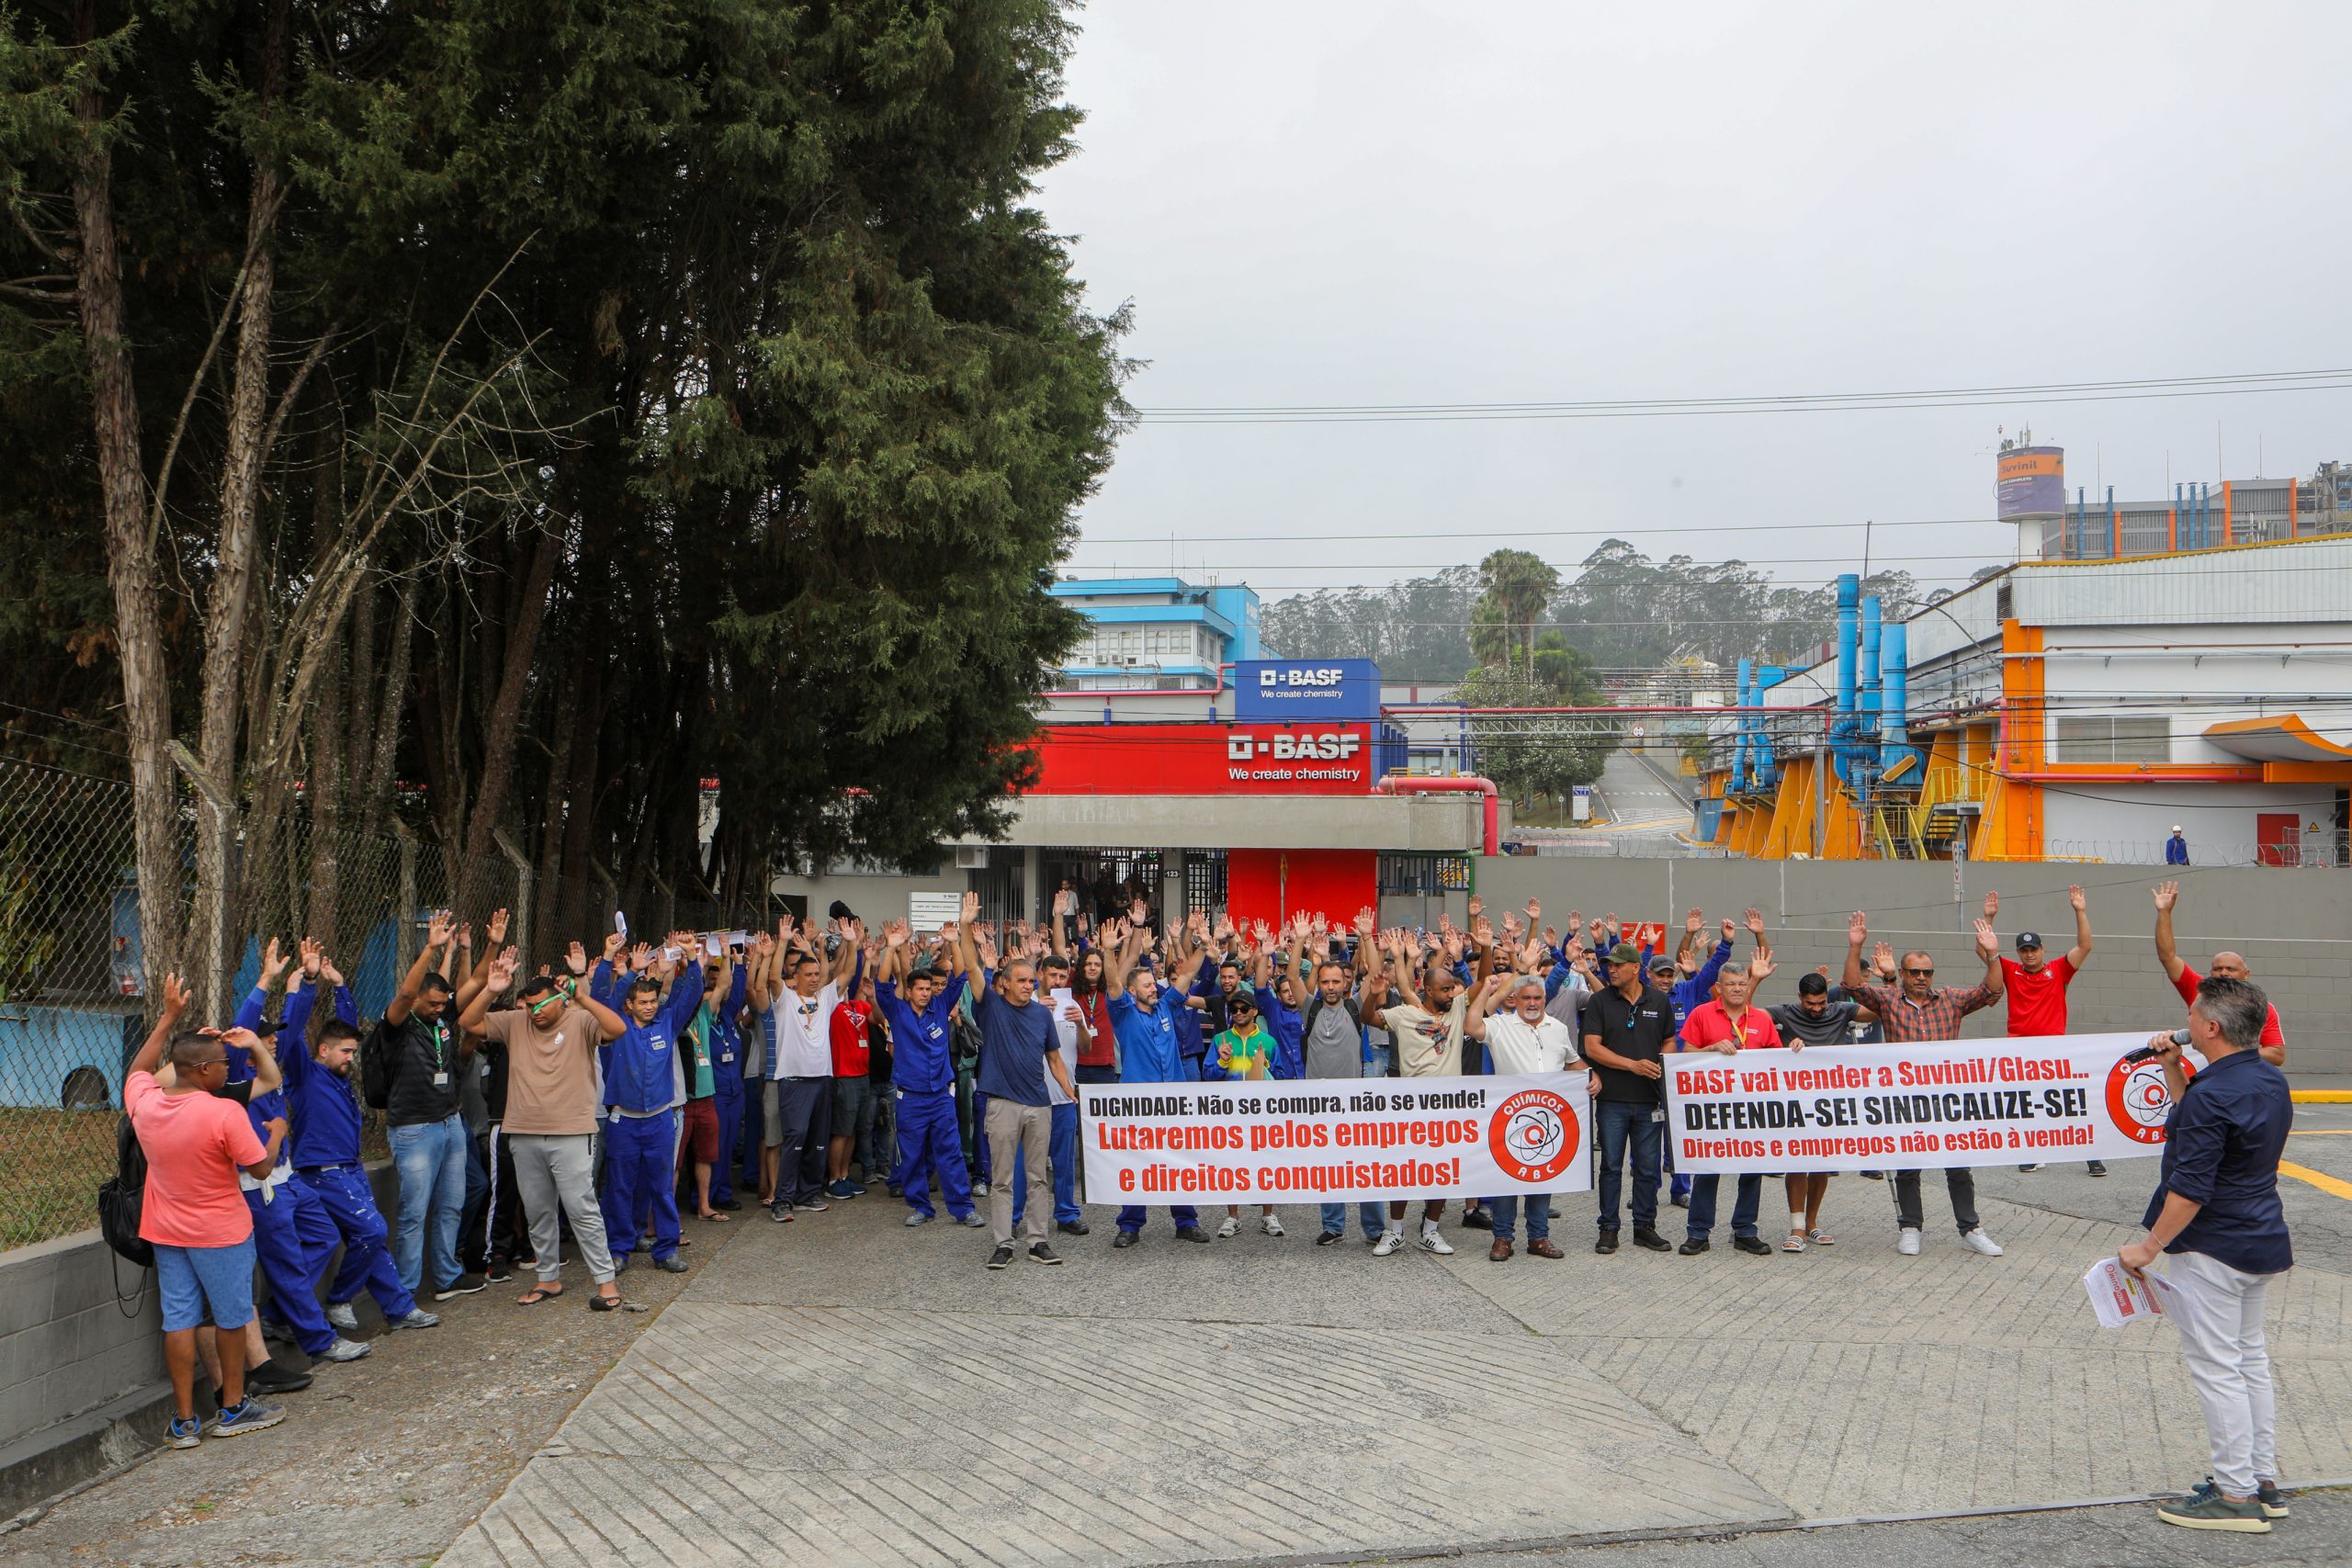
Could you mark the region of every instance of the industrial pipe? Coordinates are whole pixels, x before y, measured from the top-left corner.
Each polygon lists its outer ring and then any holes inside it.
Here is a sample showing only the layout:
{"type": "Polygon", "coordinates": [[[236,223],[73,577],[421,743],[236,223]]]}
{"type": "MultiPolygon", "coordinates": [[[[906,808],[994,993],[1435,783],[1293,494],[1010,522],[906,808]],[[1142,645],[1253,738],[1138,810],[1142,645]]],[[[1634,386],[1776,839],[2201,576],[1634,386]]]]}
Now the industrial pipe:
{"type": "Polygon", "coordinates": [[[1857,614],[1860,596],[1860,576],[1855,573],[1843,573],[1837,579],[1837,607],[1838,666],[1837,715],[1831,733],[1836,771],[1841,781],[1849,777],[1850,759],[1848,750],[1854,730],[1857,704],[1856,675],[1857,635],[1857,614]]]}
{"type": "MultiPolygon", "coordinates": [[[[1751,748],[1750,769],[1756,786],[1759,791],[1770,792],[1779,784],[1776,756],[1764,718],[1758,716],[1754,721],[1756,735],[1751,748]]],[[[1765,689],[1780,682],[1790,671],[1778,665],[1763,665],[1758,669],[1750,703],[1751,709],[1759,705],[1765,689]]]]}
{"type": "Polygon", "coordinates": [[[1374,793],[1394,795],[1406,794],[1476,792],[1483,793],[1483,852],[1489,857],[1499,854],[1498,792],[1493,781],[1480,776],[1421,776],[1392,773],[1381,778],[1374,786],[1374,793]]]}
{"type": "MultiPolygon", "coordinates": [[[[1747,788],[1749,750],[1756,721],[1743,714],[1736,722],[1734,752],[1727,788],[1732,793],[1742,793],[1747,788]]],[[[1756,694],[1753,677],[1754,660],[1743,656],[1737,662],[1735,692],[1737,701],[1744,708],[1754,702],[1756,694]]]]}
{"type": "MultiPolygon", "coordinates": [[[[1905,758],[1911,759],[1915,766],[1921,764],[1918,751],[1907,743],[1907,626],[1896,621],[1883,626],[1881,652],[1883,666],[1882,739],[1880,770],[1882,778],[1894,773],[1905,758]]],[[[1916,776],[1903,782],[1917,784],[1916,776]]]]}

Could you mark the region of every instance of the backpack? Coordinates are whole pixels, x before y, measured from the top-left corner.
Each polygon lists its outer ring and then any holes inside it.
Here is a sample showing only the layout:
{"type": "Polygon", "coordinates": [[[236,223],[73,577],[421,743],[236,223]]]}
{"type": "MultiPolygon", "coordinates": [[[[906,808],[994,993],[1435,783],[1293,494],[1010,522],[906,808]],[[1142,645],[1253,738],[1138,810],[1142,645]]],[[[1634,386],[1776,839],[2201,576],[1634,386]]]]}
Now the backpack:
{"type": "MultiPolygon", "coordinates": [[[[1310,998],[1303,1018],[1302,1039],[1310,1037],[1320,1010],[1327,1006],[1318,993],[1310,998]]],[[[1358,1027],[1360,1040],[1363,1022],[1359,1003],[1351,994],[1343,999],[1340,1005],[1344,1007],[1351,1021],[1358,1027]]]]}
{"type": "Polygon", "coordinates": [[[96,1199],[102,1238],[119,1255],[141,1267],[154,1264],[153,1246],[140,1235],[147,1161],[129,1115],[120,1116],[118,1128],[118,1173],[98,1186],[96,1199]]]}
{"type": "Polygon", "coordinates": [[[390,1087],[390,1058],[394,1046],[387,1037],[387,1025],[379,1019],[369,1032],[360,1051],[361,1091],[365,1106],[380,1111],[388,1110],[390,1087]]]}

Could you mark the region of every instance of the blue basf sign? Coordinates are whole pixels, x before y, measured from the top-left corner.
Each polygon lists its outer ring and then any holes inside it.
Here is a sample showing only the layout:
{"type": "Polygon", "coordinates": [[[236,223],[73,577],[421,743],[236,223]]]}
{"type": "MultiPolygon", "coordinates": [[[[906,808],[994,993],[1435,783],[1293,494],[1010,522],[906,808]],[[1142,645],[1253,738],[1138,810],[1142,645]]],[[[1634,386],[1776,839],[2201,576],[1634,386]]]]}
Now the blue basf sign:
{"type": "Polygon", "coordinates": [[[1234,666],[1234,714],[1237,719],[1369,720],[1377,717],[1379,706],[1379,676],[1375,663],[1363,660],[1293,660],[1240,661],[1234,666]]]}

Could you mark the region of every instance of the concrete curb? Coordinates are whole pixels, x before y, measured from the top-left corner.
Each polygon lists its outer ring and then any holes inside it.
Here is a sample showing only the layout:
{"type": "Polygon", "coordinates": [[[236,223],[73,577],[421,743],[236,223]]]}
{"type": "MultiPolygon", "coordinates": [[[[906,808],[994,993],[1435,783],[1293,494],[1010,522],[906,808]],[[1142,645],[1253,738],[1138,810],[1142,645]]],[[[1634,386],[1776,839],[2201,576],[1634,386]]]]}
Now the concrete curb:
{"type": "Polygon", "coordinates": [[[15,1516],[0,1521],[0,1537],[30,1521],[61,1498],[161,1451],[165,1430],[175,1404],[168,1382],[136,1389],[104,1406],[35,1433],[0,1451],[0,1514],[15,1516]]]}
{"type": "Polygon", "coordinates": [[[2290,1100],[2297,1103],[2352,1103],[2352,1089],[2290,1089],[2290,1100]]]}

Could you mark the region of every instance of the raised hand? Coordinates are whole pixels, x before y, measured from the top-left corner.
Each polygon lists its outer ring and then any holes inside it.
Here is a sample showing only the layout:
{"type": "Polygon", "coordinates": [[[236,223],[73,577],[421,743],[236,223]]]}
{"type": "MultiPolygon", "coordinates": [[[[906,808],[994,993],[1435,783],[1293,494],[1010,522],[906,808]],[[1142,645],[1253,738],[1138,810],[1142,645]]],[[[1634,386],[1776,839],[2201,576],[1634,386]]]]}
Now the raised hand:
{"type": "MultiPolygon", "coordinates": [[[[778,918],[775,940],[779,945],[788,945],[793,940],[797,927],[794,918],[789,912],[783,912],[778,918]]],[[[967,894],[967,906],[976,907],[978,895],[967,894]]]]}
{"type": "Polygon", "coordinates": [[[1568,915],[1567,933],[1573,937],[1578,935],[1584,927],[1584,919],[1579,911],[1572,908],[1568,915]]]}
{"type": "Polygon", "coordinates": [[[1236,928],[1228,914],[1223,910],[1218,910],[1214,924],[1214,935],[1216,941],[1221,943],[1233,939],[1236,934],[1236,928]]]}
{"type": "Polygon", "coordinates": [[[329,985],[339,987],[345,985],[345,978],[331,957],[322,952],[319,973],[329,985]]]}
{"type": "Polygon", "coordinates": [[[1467,898],[1467,917],[1475,922],[1482,913],[1484,906],[1482,897],[1474,894],[1467,898]]]}
{"type": "Polygon", "coordinates": [[[1982,955],[1989,956],[1997,950],[1997,940],[1995,931],[1988,919],[1979,919],[1974,924],[1977,952],[1982,955]]]}
{"type": "Polygon", "coordinates": [[[588,971],[588,963],[585,950],[581,942],[574,941],[569,943],[565,956],[566,971],[575,976],[584,976],[588,971]]]}
{"type": "Polygon", "coordinates": [[[1764,919],[1758,909],[1751,907],[1744,911],[1744,923],[1746,928],[1760,946],[1763,940],[1765,926],[1764,919]]]}
{"type": "Polygon", "coordinates": [[[1491,947],[1494,943],[1495,935],[1492,921],[1482,914],[1474,919],[1472,928],[1472,938],[1482,947],[1491,947]]]}
{"type": "Polygon", "coordinates": [[[1371,937],[1376,923],[1376,913],[1371,906],[1361,908],[1351,925],[1361,940],[1371,937]]]}
{"type": "Polygon", "coordinates": [[[1561,943],[1561,933],[1555,926],[1546,925],[1540,933],[1543,941],[1547,949],[1557,949],[1561,943]]]}
{"type": "Polygon", "coordinates": [[[192,1004],[194,995],[177,973],[167,973],[163,979],[161,1014],[167,1026],[185,1015],[192,1004]]]}
{"type": "Polygon", "coordinates": [[[308,937],[302,937],[298,942],[302,970],[305,975],[314,978],[319,976],[324,958],[323,949],[320,943],[308,937]]]}
{"type": "Polygon", "coordinates": [[[2080,912],[2086,910],[2086,898],[2082,886],[2070,885],[2068,891],[2069,904],[2074,910],[2080,912]]]}
{"type": "Polygon", "coordinates": [[[1749,971],[1751,981],[1759,984],[1776,971],[1778,966],[1767,953],[1759,953],[1749,961],[1749,971]]]}
{"type": "Polygon", "coordinates": [[[1534,897],[1531,897],[1524,907],[1524,913],[1526,917],[1526,928],[1531,931],[1535,929],[1541,920],[1542,909],[1540,899],[1534,897]]]}
{"type": "Polygon", "coordinates": [[[895,951],[905,946],[910,938],[910,931],[908,921],[903,919],[893,919],[886,923],[883,933],[885,943],[888,950],[895,951]]]}
{"type": "Polygon", "coordinates": [[[267,940],[260,963],[258,984],[264,989],[274,985],[290,962],[289,957],[281,953],[279,941],[275,935],[267,940]]]}
{"type": "Polygon", "coordinates": [[[631,949],[629,968],[633,971],[641,973],[649,967],[654,955],[654,950],[650,944],[640,942],[631,949]]]}
{"type": "Polygon", "coordinates": [[[470,922],[460,922],[456,928],[455,940],[458,947],[469,953],[472,947],[472,931],[470,922]]]}
{"type": "Polygon", "coordinates": [[[2156,886],[2152,891],[2154,907],[2160,912],[2168,912],[2174,908],[2179,893],[2179,884],[2176,881],[2166,881],[2156,886]]]}
{"type": "MultiPolygon", "coordinates": [[[[487,984],[492,994],[504,992],[512,980],[520,957],[515,949],[508,946],[492,962],[487,984]]],[[[581,953],[578,944],[573,943],[571,953],[581,953]]]]}
{"type": "MultiPolygon", "coordinates": [[[[1137,929],[1147,929],[1150,920],[1150,908],[1147,900],[1139,897],[1132,899],[1127,912],[1132,925],[1137,929]]],[[[976,908],[977,895],[970,895],[974,900],[976,908]]]]}
{"type": "Polygon", "coordinates": [[[1849,945],[1859,947],[1868,939],[1867,917],[1865,912],[1857,910],[1849,915],[1848,931],[1849,945]]]}
{"type": "Polygon", "coordinates": [[[1984,919],[1988,921],[1996,918],[1999,906],[1999,896],[1996,890],[1987,890],[1983,904],[1984,919]]]}
{"type": "Polygon", "coordinates": [[[435,910],[428,916],[425,945],[429,948],[439,948],[445,946],[450,942],[452,934],[452,922],[450,913],[446,910],[435,910]]]}
{"type": "Polygon", "coordinates": [[[1685,929],[1688,933],[1694,936],[1698,934],[1704,929],[1705,918],[1702,909],[1694,908],[1688,911],[1685,921],[1685,929]]]}
{"type": "Polygon", "coordinates": [[[1720,922],[1720,932],[1722,941],[1728,942],[1735,941],[1737,928],[1730,918],[1724,918],[1720,922]]]}
{"type": "Polygon", "coordinates": [[[604,938],[603,957],[605,962],[612,963],[619,957],[624,948],[625,939],[618,931],[607,932],[604,938]]]}
{"type": "Polygon", "coordinates": [[[1872,953],[1872,968],[1878,974],[1883,976],[1892,970],[1895,964],[1895,955],[1890,944],[1883,940],[1875,943],[1872,953]]]}

